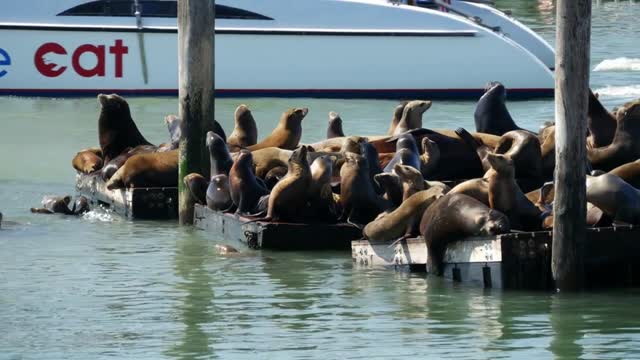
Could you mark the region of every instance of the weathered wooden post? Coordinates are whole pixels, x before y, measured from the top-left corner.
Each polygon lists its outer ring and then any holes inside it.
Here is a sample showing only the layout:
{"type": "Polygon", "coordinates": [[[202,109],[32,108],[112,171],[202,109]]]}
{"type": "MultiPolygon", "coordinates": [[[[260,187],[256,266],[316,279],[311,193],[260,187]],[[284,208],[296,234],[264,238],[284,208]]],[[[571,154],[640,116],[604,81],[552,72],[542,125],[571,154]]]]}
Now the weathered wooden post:
{"type": "Polygon", "coordinates": [[[209,160],[205,142],[205,133],[213,129],[214,113],[214,34],[215,0],[179,0],[178,5],[178,45],[179,67],[179,115],[182,120],[182,131],[179,147],[179,219],[181,224],[193,224],[194,201],[183,183],[183,179],[188,173],[197,172],[208,178],[209,174],[209,160]]]}
{"type": "Polygon", "coordinates": [[[591,0],[558,0],[556,4],[557,8],[557,20],[555,71],[555,108],[556,130],[555,134],[556,150],[554,217],[552,256],[552,271],[558,290],[573,290],[581,288],[584,280],[583,245],[586,234],[586,186],[585,182],[586,146],[586,126],[589,86],[590,40],[591,20],[591,0]]]}

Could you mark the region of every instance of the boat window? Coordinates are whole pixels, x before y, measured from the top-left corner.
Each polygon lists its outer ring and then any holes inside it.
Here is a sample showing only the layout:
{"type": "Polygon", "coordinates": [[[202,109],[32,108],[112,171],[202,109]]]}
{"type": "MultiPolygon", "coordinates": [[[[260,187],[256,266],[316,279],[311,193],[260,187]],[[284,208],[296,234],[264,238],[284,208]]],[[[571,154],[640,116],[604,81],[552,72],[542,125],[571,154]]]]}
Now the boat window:
{"type": "MultiPolygon", "coordinates": [[[[134,16],[134,0],[99,0],[85,3],[63,11],[57,16],[109,16],[113,17],[130,16],[134,16]]],[[[143,17],[162,17],[173,18],[177,17],[177,1],[144,0],[140,0],[141,12],[143,17]]],[[[237,19],[260,20],[273,20],[272,18],[249,11],[233,7],[222,5],[216,5],[216,19],[237,19]]]]}

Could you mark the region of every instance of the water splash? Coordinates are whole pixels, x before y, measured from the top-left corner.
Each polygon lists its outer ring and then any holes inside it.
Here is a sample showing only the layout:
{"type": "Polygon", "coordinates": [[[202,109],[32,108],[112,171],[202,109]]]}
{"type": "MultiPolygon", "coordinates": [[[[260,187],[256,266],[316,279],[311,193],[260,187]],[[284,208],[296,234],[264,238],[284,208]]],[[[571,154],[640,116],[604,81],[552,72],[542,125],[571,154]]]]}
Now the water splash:
{"type": "Polygon", "coordinates": [[[113,211],[109,209],[100,206],[88,212],[83,215],[82,218],[89,221],[96,222],[113,222],[115,219],[113,215],[113,211]]]}
{"type": "Polygon", "coordinates": [[[597,65],[592,71],[640,71],[640,58],[633,58],[621,57],[614,59],[608,59],[604,60],[597,65]]]}
{"type": "Polygon", "coordinates": [[[608,86],[594,90],[601,96],[608,97],[622,97],[627,98],[627,97],[631,98],[640,97],[640,85],[631,85],[627,86],[608,86]]]}

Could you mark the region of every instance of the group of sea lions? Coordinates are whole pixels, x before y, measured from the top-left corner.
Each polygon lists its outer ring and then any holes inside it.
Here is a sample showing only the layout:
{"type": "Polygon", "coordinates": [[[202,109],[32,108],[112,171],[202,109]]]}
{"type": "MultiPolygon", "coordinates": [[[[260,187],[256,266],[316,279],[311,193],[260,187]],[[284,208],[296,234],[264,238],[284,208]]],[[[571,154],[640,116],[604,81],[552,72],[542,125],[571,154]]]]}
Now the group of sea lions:
{"type": "MultiPolygon", "coordinates": [[[[234,113],[235,127],[228,139],[218,122],[205,137],[210,156],[210,172],[208,180],[201,174],[190,174],[183,180],[194,200],[216,211],[232,212],[257,221],[316,222],[329,223],[348,222],[362,228],[366,239],[391,240],[420,234],[425,237],[436,272],[447,242],[464,236],[495,235],[515,230],[533,231],[552,227],[554,152],[554,125],[548,123],[537,133],[519,128],[507,110],[505,86],[492,81],[477,104],[474,115],[476,133],[461,128],[454,130],[423,128],[423,116],[432,105],[431,101],[416,100],[403,102],[393,109],[390,126],[386,134],[362,136],[344,136],[341,114],[330,112],[326,139],[312,144],[300,144],[303,120],[310,110],[306,108],[293,108],[284,112],[273,132],[259,141],[255,119],[248,106],[240,105],[234,113]]],[[[640,217],[640,192],[633,187],[640,182],[640,100],[628,102],[612,113],[606,110],[595,94],[589,93],[588,160],[595,171],[587,178],[588,223],[595,227],[614,222],[639,223],[640,217]]],[[[72,161],[76,171],[102,177],[111,189],[138,186],[177,186],[178,172],[177,142],[180,136],[180,121],[174,116],[166,117],[171,139],[158,147],[150,144],[137,129],[125,100],[117,95],[98,95],[100,105],[99,132],[100,147],[80,151],[72,161]]]]}

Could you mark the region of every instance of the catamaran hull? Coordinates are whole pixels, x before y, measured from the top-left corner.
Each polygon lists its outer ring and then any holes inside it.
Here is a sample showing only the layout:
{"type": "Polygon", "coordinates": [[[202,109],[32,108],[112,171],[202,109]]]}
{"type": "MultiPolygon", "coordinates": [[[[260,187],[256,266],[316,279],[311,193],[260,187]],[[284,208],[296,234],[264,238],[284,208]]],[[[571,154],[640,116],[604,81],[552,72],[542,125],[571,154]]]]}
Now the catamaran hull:
{"type": "MultiPolygon", "coordinates": [[[[537,58],[513,42],[500,40],[491,35],[471,31],[431,32],[391,31],[320,32],[308,31],[227,31],[219,29],[216,36],[215,78],[216,96],[268,97],[401,98],[421,97],[432,98],[478,98],[488,81],[501,81],[510,88],[509,97],[553,96],[553,75],[537,58]]],[[[18,26],[0,31],[0,95],[53,96],[88,96],[103,92],[114,92],[131,95],[176,95],[178,86],[177,34],[175,29],[147,29],[141,34],[134,28],[123,29],[103,28],[87,30],[18,26]],[[148,76],[145,83],[144,65],[148,76]]]]}

